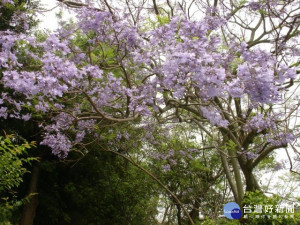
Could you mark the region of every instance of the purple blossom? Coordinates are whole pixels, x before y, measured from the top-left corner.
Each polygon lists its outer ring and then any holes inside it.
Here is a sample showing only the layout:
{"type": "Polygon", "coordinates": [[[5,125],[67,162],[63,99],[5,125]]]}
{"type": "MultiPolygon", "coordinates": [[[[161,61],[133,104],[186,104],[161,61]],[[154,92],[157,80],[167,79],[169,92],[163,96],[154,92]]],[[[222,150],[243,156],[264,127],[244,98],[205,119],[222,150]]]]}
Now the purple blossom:
{"type": "Polygon", "coordinates": [[[7,87],[11,88],[16,91],[21,93],[25,93],[32,94],[32,95],[37,94],[39,90],[37,86],[35,85],[36,79],[36,74],[33,72],[29,72],[23,71],[19,73],[20,72],[14,71],[4,71],[2,80],[5,84],[5,87],[7,87]]]}
{"type": "Polygon", "coordinates": [[[49,132],[54,131],[58,132],[59,131],[68,130],[72,124],[74,119],[73,117],[66,113],[61,113],[51,119],[55,122],[44,127],[44,129],[49,132]]]}
{"type": "Polygon", "coordinates": [[[122,134],[118,133],[116,135],[116,139],[119,140],[122,138],[122,134]]]}
{"type": "Polygon", "coordinates": [[[22,115],[22,119],[25,121],[26,121],[30,120],[31,116],[31,114],[24,114],[26,115],[22,115]]]}
{"type": "Polygon", "coordinates": [[[168,152],[167,156],[168,158],[174,156],[175,152],[173,149],[169,149],[168,152]]]}
{"type": "Polygon", "coordinates": [[[271,134],[267,134],[266,136],[266,140],[276,146],[287,145],[285,144],[291,143],[295,141],[297,137],[291,132],[277,132],[279,133],[271,134]]]}
{"type": "Polygon", "coordinates": [[[186,152],[182,150],[180,150],[179,153],[181,156],[185,156],[186,154],[186,152]]]}
{"type": "Polygon", "coordinates": [[[214,108],[210,107],[211,108],[205,107],[201,107],[201,109],[203,116],[209,120],[211,124],[222,127],[227,127],[229,123],[227,120],[223,119],[222,118],[219,112],[214,108]]]}
{"type": "Polygon", "coordinates": [[[84,139],[86,133],[84,132],[86,131],[80,131],[76,133],[75,143],[79,143],[83,141],[82,140],[84,139]]]}
{"type": "Polygon", "coordinates": [[[261,9],[262,7],[262,6],[259,2],[255,2],[251,1],[252,2],[249,2],[248,6],[250,9],[251,10],[255,11],[261,9]]]}
{"type": "Polygon", "coordinates": [[[246,152],[245,154],[248,160],[249,159],[253,159],[257,157],[259,155],[255,153],[248,151],[250,152],[246,152]]]}
{"type": "Polygon", "coordinates": [[[14,1],[12,0],[2,0],[1,3],[1,4],[5,4],[8,3],[14,5],[14,1]]]}
{"type": "Polygon", "coordinates": [[[198,153],[200,151],[197,149],[189,149],[187,150],[191,153],[198,153]]]}
{"type": "Polygon", "coordinates": [[[160,153],[155,153],[154,152],[153,157],[155,160],[159,160],[161,157],[160,153]]]}
{"type": "Polygon", "coordinates": [[[256,114],[258,115],[253,116],[247,123],[244,128],[245,131],[257,130],[258,133],[265,129],[275,129],[275,123],[272,118],[268,117],[264,117],[264,115],[260,114],[256,114]]]}
{"type": "Polygon", "coordinates": [[[167,172],[171,171],[171,168],[169,164],[165,164],[167,165],[163,165],[162,168],[164,171],[165,172],[167,172]]]}
{"type": "Polygon", "coordinates": [[[123,137],[127,140],[129,140],[131,136],[128,132],[124,132],[123,135],[123,137]]]}
{"type": "Polygon", "coordinates": [[[69,151],[72,146],[71,141],[64,135],[60,133],[56,133],[58,134],[46,134],[43,140],[40,144],[49,146],[52,150],[52,153],[62,158],[66,157],[69,151]]]}
{"type": "Polygon", "coordinates": [[[85,67],[82,69],[82,74],[86,74],[91,76],[95,78],[101,78],[103,73],[103,70],[100,70],[99,67],[93,66],[94,65],[90,65],[85,67]]]}
{"type": "Polygon", "coordinates": [[[188,154],[187,157],[192,160],[195,158],[191,155],[189,154],[188,154]]]}
{"type": "Polygon", "coordinates": [[[49,108],[48,104],[43,101],[40,101],[34,106],[37,111],[46,112],[50,109],[49,108]]]}
{"type": "Polygon", "coordinates": [[[235,79],[234,79],[228,83],[228,93],[234,98],[241,98],[243,96],[245,89],[243,83],[239,80],[241,79],[237,78],[235,79]]]}
{"type": "Polygon", "coordinates": [[[278,70],[279,78],[278,77],[278,82],[282,84],[283,83],[287,80],[285,79],[295,79],[297,76],[297,72],[295,68],[289,68],[287,65],[283,64],[282,66],[281,64],[278,70]]]}
{"type": "Polygon", "coordinates": [[[283,167],[281,163],[276,163],[273,168],[274,168],[274,171],[277,171],[283,169],[283,167]]]}
{"type": "MultiPolygon", "coordinates": [[[[30,103],[35,110],[52,115],[52,122],[44,127],[46,133],[44,143],[50,146],[57,155],[67,153],[71,143],[62,132],[70,130],[76,133],[75,142],[78,143],[84,140],[85,133],[93,131],[96,123],[112,118],[117,119],[142,115],[144,120],[152,115],[153,109],[159,117],[163,107],[174,107],[164,114],[165,115],[175,108],[195,103],[191,107],[203,116],[212,125],[219,127],[227,127],[229,123],[221,109],[214,104],[214,99],[219,98],[224,106],[231,107],[228,97],[241,98],[243,115],[248,107],[252,107],[257,115],[249,117],[242,129],[247,132],[254,130],[258,132],[267,130],[266,140],[276,145],[292,142],[296,138],[290,133],[276,131],[275,123],[269,113],[261,114],[256,110],[259,105],[268,104],[276,104],[282,100],[283,86],[286,81],[297,77],[297,70],[281,63],[274,55],[258,48],[251,48],[244,43],[239,44],[228,37],[228,47],[218,35],[220,27],[228,22],[221,16],[223,8],[208,8],[205,17],[201,20],[193,21],[182,15],[172,18],[170,22],[147,31],[143,30],[143,24],[132,24],[127,14],[121,12],[113,16],[110,12],[94,10],[88,6],[74,11],[78,16],[78,23],[49,35],[45,41],[38,40],[31,35],[8,32],[1,32],[0,66],[4,69],[1,83],[13,93],[10,99],[1,97],[0,104],[6,103],[11,104],[11,117],[28,120],[31,115],[22,113],[22,108],[30,103]],[[88,50],[77,44],[75,32],[81,33],[87,46],[92,47],[88,50]],[[39,69],[35,70],[22,66],[23,58],[34,61],[39,69]],[[26,102],[14,101],[14,95],[21,93],[26,97],[26,102]],[[65,147],[54,144],[54,138],[65,141],[65,147]],[[87,114],[98,120],[76,120],[73,118],[84,118],[87,114]],[[98,49],[103,49],[108,54],[100,54],[98,49]],[[72,105],[70,99],[79,101],[72,105]],[[68,113],[58,113],[63,111],[68,113]]],[[[170,150],[164,154],[153,156],[158,159],[169,160],[172,166],[176,163],[174,150],[170,150]]],[[[153,135],[154,129],[148,129],[143,138],[152,144],[157,143],[153,135]]],[[[264,7],[264,2],[250,1],[248,8],[252,10],[258,10],[264,7]]],[[[0,107],[0,117],[7,118],[8,111],[6,107],[0,107]]],[[[287,51],[288,44],[279,44],[279,49],[288,55],[291,50],[287,51]]],[[[130,138],[129,133],[117,133],[117,138],[130,138]]],[[[234,120],[236,115],[227,114],[233,122],[232,126],[239,124],[234,120]]],[[[179,151],[180,155],[194,158],[183,151],[179,151]]],[[[24,14],[19,15],[20,22],[25,19],[24,14]]],[[[187,151],[191,154],[197,153],[191,149],[187,151]]],[[[1,3],[13,3],[9,0],[6,0],[1,3]]],[[[176,118],[172,120],[178,122],[176,118]]]]}
{"type": "Polygon", "coordinates": [[[178,164],[177,163],[174,159],[169,159],[170,164],[174,166],[178,164]]]}
{"type": "Polygon", "coordinates": [[[7,107],[0,107],[0,119],[1,117],[5,119],[6,119],[8,114],[7,113],[7,107]]]}

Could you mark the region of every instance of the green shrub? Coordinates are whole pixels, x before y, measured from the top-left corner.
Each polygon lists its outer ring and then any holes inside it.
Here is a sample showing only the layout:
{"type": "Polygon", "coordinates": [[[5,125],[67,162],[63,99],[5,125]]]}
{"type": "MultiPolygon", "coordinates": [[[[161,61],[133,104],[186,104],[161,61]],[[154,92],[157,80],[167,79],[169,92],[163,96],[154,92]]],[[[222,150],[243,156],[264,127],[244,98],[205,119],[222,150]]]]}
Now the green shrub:
{"type": "Polygon", "coordinates": [[[25,141],[21,144],[15,144],[16,138],[12,135],[7,135],[3,136],[0,136],[0,224],[10,224],[10,220],[13,216],[13,212],[22,205],[27,199],[18,200],[17,195],[15,190],[23,181],[23,175],[29,171],[25,167],[26,164],[30,164],[38,159],[32,157],[28,157],[27,150],[35,146],[35,142],[27,143],[29,142],[25,141]]]}

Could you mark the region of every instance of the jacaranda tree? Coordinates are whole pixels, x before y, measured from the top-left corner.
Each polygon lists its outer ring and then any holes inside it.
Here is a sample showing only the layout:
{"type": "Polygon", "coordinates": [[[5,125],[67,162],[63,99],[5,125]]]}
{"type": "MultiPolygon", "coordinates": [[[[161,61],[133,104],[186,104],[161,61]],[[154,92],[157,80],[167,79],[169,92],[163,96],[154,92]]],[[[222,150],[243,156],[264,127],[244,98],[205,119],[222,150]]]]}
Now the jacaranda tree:
{"type": "Polygon", "coordinates": [[[179,122],[193,123],[210,139],[213,146],[219,153],[222,165],[236,202],[241,204],[245,191],[252,191],[261,189],[253,171],[266,157],[277,149],[286,148],[290,145],[299,156],[296,143],[299,132],[297,117],[299,102],[297,92],[299,53],[300,0],[238,1],[234,0],[194,1],[119,1],[112,3],[104,0],[95,5],[90,1],[86,3],[62,1],[62,6],[72,10],[76,15],[76,22],[62,24],[58,30],[52,33],[43,41],[31,35],[19,34],[11,32],[1,32],[1,40],[0,65],[2,69],[2,84],[14,94],[1,93],[0,117],[5,118],[9,116],[26,120],[40,112],[51,115],[53,123],[41,124],[44,129],[44,139],[41,144],[48,145],[54,154],[62,158],[66,157],[70,150],[85,141],[85,134],[90,133],[94,134],[96,139],[101,139],[97,132],[104,126],[133,121],[143,124],[150,117],[164,123],[175,120],[179,122]],[[17,95],[24,95],[23,101],[15,100],[17,95]]]}

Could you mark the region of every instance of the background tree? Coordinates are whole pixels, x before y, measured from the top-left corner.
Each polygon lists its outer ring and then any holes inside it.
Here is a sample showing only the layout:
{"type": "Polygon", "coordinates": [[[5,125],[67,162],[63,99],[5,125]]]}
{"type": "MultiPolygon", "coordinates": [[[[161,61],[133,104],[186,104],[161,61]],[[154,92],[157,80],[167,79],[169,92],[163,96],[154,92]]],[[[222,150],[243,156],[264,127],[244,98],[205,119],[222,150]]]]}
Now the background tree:
{"type": "MultiPolygon", "coordinates": [[[[151,170],[184,204],[189,211],[191,218],[195,221],[199,221],[200,214],[202,218],[209,217],[213,218],[217,217],[224,202],[228,201],[229,193],[227,188],[223,185],[224,179],[224,173],[219,160],[217,154],[212,151],[213,146],[205,148],[201,147],[204,142],[210,140],[199,140],[202,134],[196,132],[196,129],[192,128],[187,124],[174,125],[169,125],[163,128],[157,128],[147,135],[147,139],[144,141],[145,145],[145,149],[151,170]]],[[[181,206],[174,201],[171,196],[166,195],[166,193],[160,193],[165,197],[163,223],[167,221],[172,223],[175,219],[171,219],[174,214],[177,221],[175,224],[185,224],[187,220],[186,216],[182,211],[181,206]]]]}
{"type": "MultiPolygon", "coordinates": [[[[35,223],[40,224],[126,224],[155,224],[156,206],[156,188],[152,180],[138,169],[130,164],[125,160],[109,152],[102,152],[97,149],[91,150],[88,155],[76,163],[57,163],[49,161],[45,161],[42,165],[41,175],[47,179],[42,179],[39,186],[40,190],[39,206],[37,209],[35,223]]],[[[68,158],[71,160],[81,156],[74,154],[68,158]]]]}

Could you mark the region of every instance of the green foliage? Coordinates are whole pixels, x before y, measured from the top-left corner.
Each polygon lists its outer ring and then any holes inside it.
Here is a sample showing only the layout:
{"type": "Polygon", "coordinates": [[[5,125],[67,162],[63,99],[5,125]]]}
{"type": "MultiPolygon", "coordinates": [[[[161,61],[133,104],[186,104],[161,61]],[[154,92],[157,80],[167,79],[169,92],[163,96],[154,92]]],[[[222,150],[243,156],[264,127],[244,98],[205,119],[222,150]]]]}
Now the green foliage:
{"type": "MultiPolygon", "coordinates": [[[[245,220],[245,224],[254,225],[295,225],[299,224],[300,220],[300,214],[295,209],[295,213],[291,213],[287,212],[284,207],[282,211],[277,211],[276,208],[283,206],[283,204],[280,197],[276,195],[269,197],[266,196],[257,190],[256,192],[247,192],[242,203],[246,206],[250,206],[254,207],[255,205],[262,206],[262,213],[256,212],[252,209],[251,213],[247,214],[248,218],[245,220]],[[267,213],[264,208],[269,206],[273,207],[271,212],[270,208],[267,213]]],[[[289,207],[293,207],[293,203],[290,202],[286,204],[289,207]]]]}
{"type": "Polygon", "coordinates": [[[0,205],[0,222],[5,224],[9,224],[9,220],[14,216],[13,214],[27,199],[18,200],[16,194],[15,190],[23,181],[23,174],[30,172],[26,169],[25,165],[37,160],[36,158],[30,157],[27,154],[27,150],[35,146],[35,142],[28,143],[26,140],[23,144],[16,144],[15,142],[17,139],[12,135],[8,135],[4,136],[0,136],[0,198],[1,196],[0,205]]]}
{"type": "Polygon", "coordinates": [[[241,0],[240,2],[239,0],[239,5],[241,6],[247,3],[249,1],[245,0],[241,0]]]}
{"type": "MultiPolygon", "coordinates": [[[[224,185],[219,185],[223,180],[222,172],[220,168],[221,163],[219,158],[215,151],[211,149],[201,149],[204,147],[212,145],[208,139],[206,143],[199,144],[196,139],[198,135],[194,130],[189,129],[187,125],[172,126],[174,133],[168,134],[164,134],[164,130],[157,129],[157,131],[153,132],[155,141],[150,144],[146,149],[147,153],[154,156],[150,159],[149,166],[152,173],[176,195],[187,208],[194,208],[200,210],[193,213],[193,219],[197,221],[199,213],[208,217],[215,217],[218,208],[223,204],[224,196],[222,196],[224,185]]],[[[169,211],[168,220],[170,222],[178,220],[178,209],[174,208],[169,211]]],[[[175,202],[167,195],[166,199],[161,207],[165,207],[172,206],[175,202]]],[[[181,212],[182,222],[186,221],[186,216],[181,212]]],[[[164,190],[162,190],[162,195],[165,196],[164,190]]]]}
{"type": "Polygon", "coordinates": [[[229,140],[226,144],[225,150],[226,149],[233,151],[236,149],[236,143],[233,142],[235,141],[229,140]]]}
{"type": "Polygon", "coordinates": [[[278,164],[275,160],[275,158],[274,154],[270,154],[266,157],[265,157],[257,167],[256,170],[261,171],[265,170],[263,169],[273,168],[278,164]]]}
{"type": "MultiPolygon", "coordinates": [[[[39,202],[35,222],[40,225],[50,225],[54,224],[67,225],[67,224],[78,225],[86,224],[93,225],[129,224],[134,225],[151,225],[156,223],[152,220],[156,214],[156,210],[157,200],[154,196],[156,186],[153,181],[138,169],[123,159],[110,152],[102,152],[97,149],[90,148],[88,154],[75,164],[67,164],[47,161],[42,163],[41,174],[43,178],[40,183],[39,202]]],[[[69,160],[75,159],[79,156],[74,152],[70,154],[69,160]]]]}
{"type": "Polygon", "coordinates": [[[33,162],[37,158],[29,157],[23,157],[27,154],[27,150],[35,146],[35,142],[29,143],[25,141],[23,144],[19,145],[14,143],[14,135],[6,135],[6,137],[0,136],[0,193],[4,191],[10,190],[15,187],[18,187],[22,181],[23,176],[28,170],[24,166],[24,164],[33,162]]]}
{"type": "Polygon", "coordinates": [[[199,222],[194,225],[237,225],[241,223],[237,220],[231,220],[224,218],[219,218],[217,219],[207,219],[203,222],[199,222]]]}
{"type": "Polygon", "coordinates": [[[170,18],[167,16],[158,15],[153,19],[149,18],[145,20],[144,26],[144,30],[146,31],[151,30],[164,25],[169,23],[170,22],[170,18]]]}

